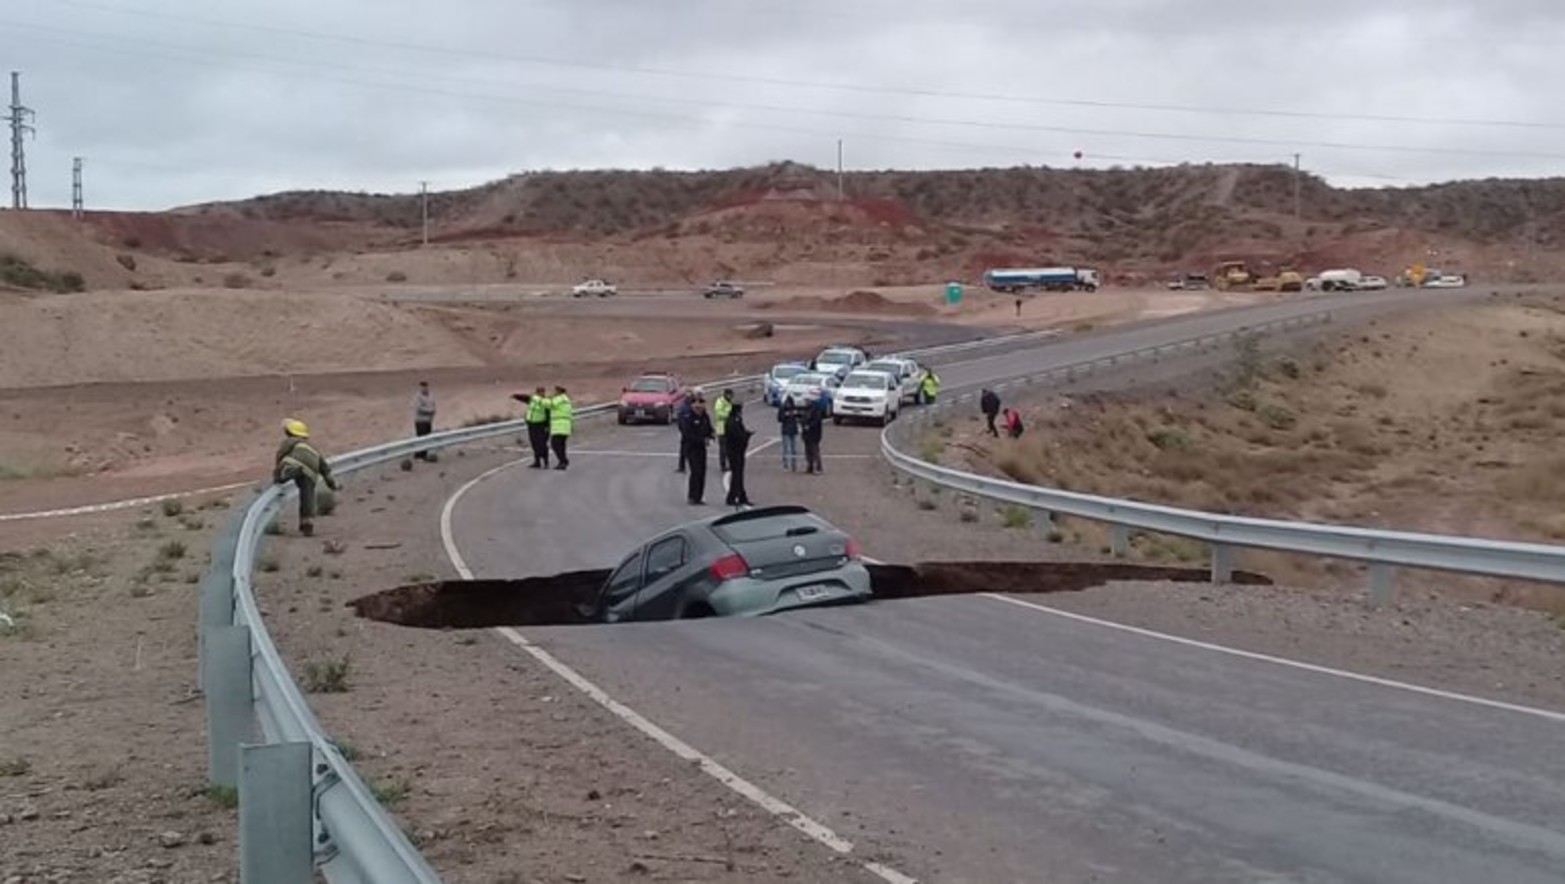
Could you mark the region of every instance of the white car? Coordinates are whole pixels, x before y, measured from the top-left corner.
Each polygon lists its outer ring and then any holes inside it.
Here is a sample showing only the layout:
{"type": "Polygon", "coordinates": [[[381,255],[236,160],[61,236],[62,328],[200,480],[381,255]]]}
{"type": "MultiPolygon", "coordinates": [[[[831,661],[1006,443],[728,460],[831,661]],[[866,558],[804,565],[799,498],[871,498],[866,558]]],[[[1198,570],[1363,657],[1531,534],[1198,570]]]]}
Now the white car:
{"type": "Polygon", "coordinates": [[[1382,277],[1375,275],[1367,275],[1362,277],[1354,287],[1357,290],[1382,290],[1388,288],[1388,282],[1382,277]]]}
{"type": "Polygon", "coordinates": [[[821,351],[811,363],[811,369],[820,372],[836,372],[839,376],[869,361],[868,356],[862,349],[854,347],[829,347],[821,351]]]}
{"type": "Polygon", "coordinates": [[[802,407],[818,399],[824,399],[827,415],[832,413],[837,389],[842,381],[836,374],[810,371],[794,375],[783,383],[780,401],[791,398],[796,406],[802,407]]]}
{"type": "Polygon", "coordinates": [[[601,279],[590,279],[573,287],[572,296],[577,298],[593,296],[600,297],[606,297],[617,295],[617,286],[601,279]]]}
{"type": "Polygon", "coordinates": [[[865,371],[879,371],[893,376],[900,391],[900,402],[905,403],[917,402],[924,370],[917,362],[911,359],[895,357],[881,357],[872,360],[860,368],[865,371]]]}
{"type": "Polygon", "coordinates": [[[900,408],[900,388],[892,376],[881,371],[855,370],[848,374],[835,394],[833,402],[832,415],[834,423],[840,424],[849,419],[864,419],[876,421],[880,426],[886,426],[898,416],[900,408]]]}
{"type": "Polygon", "coordinates": [[[1461,288],[1466,286],[1467,282],[1465,275],[1442,275],[1424,282],[1423,287],[1442,288],[1461,288]]]}

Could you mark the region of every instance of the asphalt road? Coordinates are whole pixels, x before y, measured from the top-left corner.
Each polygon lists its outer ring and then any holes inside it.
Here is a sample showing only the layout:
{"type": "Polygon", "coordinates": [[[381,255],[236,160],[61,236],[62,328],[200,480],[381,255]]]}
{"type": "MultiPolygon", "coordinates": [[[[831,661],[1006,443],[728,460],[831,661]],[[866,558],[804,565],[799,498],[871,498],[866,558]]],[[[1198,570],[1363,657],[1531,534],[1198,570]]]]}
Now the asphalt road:
{"type": "MultiPolygon", "coordinates": [[[[923,880],[961,882],[1557,882],[1565,878],[1565,730],[1560,720],[1265,662],[1068,618],[999,597],[973,596],[892,602],[758,619],[528,630],[526,637],[659,726],[898,869],[923,880]]],[[[451,513],[451,536],[475,576],[513,576],[611,565],[641,538],[694,516],[673,469],[671,429],[601,427],[587,431],[570,473],[508,469],[467,490],[451,513]]],[[[1374,311],[1417,291],[1344,300],[1320,298],[1142,325],[952,365],[942,371],[949,390],[1086,355],[1103,355],[1329,305],[1374,311]]],[[[636,751],[665,751],[626,729],[636,751]]]]}

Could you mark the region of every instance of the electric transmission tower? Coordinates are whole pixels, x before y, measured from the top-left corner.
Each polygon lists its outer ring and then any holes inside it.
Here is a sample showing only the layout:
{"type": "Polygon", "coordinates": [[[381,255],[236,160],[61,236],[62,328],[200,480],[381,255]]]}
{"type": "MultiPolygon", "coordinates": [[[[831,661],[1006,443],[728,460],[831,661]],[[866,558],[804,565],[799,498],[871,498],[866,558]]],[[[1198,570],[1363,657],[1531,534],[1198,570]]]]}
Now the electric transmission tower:
{"type": "Polygon", "coordinates": [[[5,118],[11,125],[12,189],[13,209],[27,209],[26,173],[24,145],[24,135],[36,132],[35,128],[29,124],[28,120],[34,117],[34,112],[21,104],[20,89],[20,73],[13,71],[11,75],[11,100],[9,108],[9,115],[5,118]]]}
{"type": "Polygon", "coordinates": [[[73,218],[78,219],[82,217],[84,205],[83,196],[83,157],[74,157],[72,172],[72,212],[73,218]]]}

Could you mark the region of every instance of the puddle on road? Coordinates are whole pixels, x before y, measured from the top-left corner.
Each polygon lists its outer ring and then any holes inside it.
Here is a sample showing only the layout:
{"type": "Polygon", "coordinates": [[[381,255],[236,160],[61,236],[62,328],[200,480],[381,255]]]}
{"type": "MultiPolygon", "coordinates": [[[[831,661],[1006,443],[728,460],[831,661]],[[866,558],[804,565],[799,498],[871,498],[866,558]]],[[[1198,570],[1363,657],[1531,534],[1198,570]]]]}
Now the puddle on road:
{"type": "MultiPolygon", "coordinates": [[[[374,593],[347,603],[360,617],[409,627],[433,629],[472,629],[504,626],[527,627],[589,624],[591,607],[610,570],[598,569],[511,580],[456,580],[415,584],[374,593]]],[[[912,565],[869,564],[876,601],[932,596],[997,592],[1027,595],[1078,591],[1115,581],[1155,581],[1204,582],[1210,578],[1205,568],[1178,568],[1095,562],[979,562],[931,562],[912,565]]],[[[1235,572],[1232,579],[1236,584],[1269,585],[1272,580],[1251,572],[1235,572]]]]}

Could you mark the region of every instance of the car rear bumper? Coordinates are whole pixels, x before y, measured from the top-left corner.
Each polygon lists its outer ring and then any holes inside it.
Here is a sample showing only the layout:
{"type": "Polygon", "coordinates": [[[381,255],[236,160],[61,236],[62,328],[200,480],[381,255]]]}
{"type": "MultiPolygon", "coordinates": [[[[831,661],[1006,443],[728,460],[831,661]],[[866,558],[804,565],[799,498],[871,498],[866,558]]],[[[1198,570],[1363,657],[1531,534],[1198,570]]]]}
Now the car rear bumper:
{"type": "Polygon", "coordinates": [[[836,568],[777,580],[757,580],[746,578],[732,581],[712,594],[710,601],[718,616],[757,616],[800,608],[847,604],[866,601],[874,597],[868,570],[859,562],[853,561],[836,568]]]}
{"type": "Polygon", "coordinates": [[[666,405],[621,404],[619,408],[619,418],[626,423],[653,422],[660,423],[666,423],[670,420],[671,407],[666,405]]]}
{"type": "Polygon", "coordinates": [[[843,400],[838,400],[835,404],[835,413],[845,417],[883,417],[892,409],[890,402],[885,400],[877,402],[865,403],[860,403],[843,400]]]}

